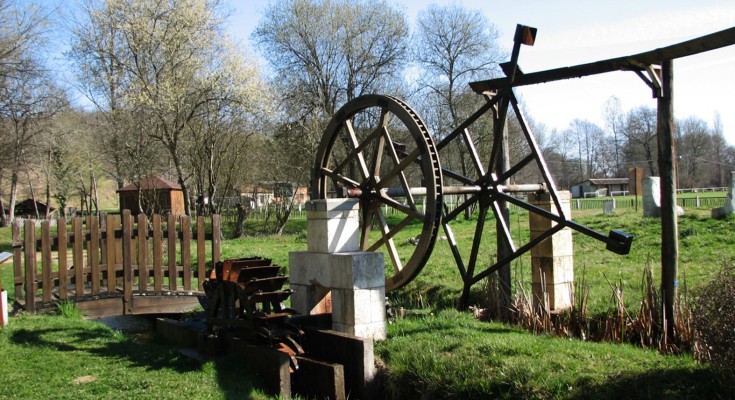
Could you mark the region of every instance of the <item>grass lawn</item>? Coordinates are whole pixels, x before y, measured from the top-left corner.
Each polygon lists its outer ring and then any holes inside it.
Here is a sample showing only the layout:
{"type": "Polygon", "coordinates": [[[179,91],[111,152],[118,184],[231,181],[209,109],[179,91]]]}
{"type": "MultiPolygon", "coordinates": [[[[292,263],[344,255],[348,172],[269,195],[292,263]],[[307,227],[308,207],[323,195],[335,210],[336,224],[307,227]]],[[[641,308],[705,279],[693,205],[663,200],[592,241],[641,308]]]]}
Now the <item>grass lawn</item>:
{"type": "MultiPolygon", "coordinates": [[[[426,267],[414,282],[389,295],[394,305],[414,309],[419,316],[392,322],[388,329],[389,339],[376,345],[376,353],[385,366],[384,385],[395,398],[694,398],[727,397],[706,365],[699,365],[688,356],[667,356],[629,346],[536,336],[506,325],[476,321],[468,314],[452,310],[461,290],[461,280],[448,246],[440,238],[426,267]]],[[[54,316],[22,316],[11,318],[11,325],[0,333],[0,360],[0,374],[6,383],[0,386],[0,398],[112,398],[124,393],[137,398],[265,398],[242,368],[246,360],[225,360],[197,365],[179,356],[174,349],[161,343],[137,341],[90,321],[76,321],[54,316]],[[94,375],[93,383],[72,383],[76,377],[94,375]]],[[[621,210],[606,216],[599,211],[574,212],[574,219],[603,233],[619,228],[636,236],[631,253],[625,257],[604,251],[605,244],[574,233],[576,277],[590,288],[590,314],[604,313],[612,307],[612,286],[621,287],[628,310],[636,311],[641,298],[643,268],[650,266],[656,279],[660,276],[660,220],[643,218],[633,210],[621,210]]],[[[690,296],[735,258],[735,219],[711,220],[708,209],[692,209],[679,219],[680,241],[680,280],[690,296]]],[[[222,257],[266,256],[288,269],[288,252],[306,249],[305,220],[293,220],[283,236],[254,236],[223,241],[222,257]]],[[[530,258],[525,255],[511,265],[517,291],[521,284],[530,291],[530,258]]],[[[471,220],[451,223],[463,252],[469,250],[476,222],[471,220]]],[[[511,233],[521,244],[528,236],[528,216],[523,213],[511,213],[511,233]]],[[[495,262],[495,235],[491,228],[483,234],[482,266],[495,262]]],[[[411,254],[413,247],[406,239],[419,234],[419,226],[409,226],[395,239],[403,258],[411,254]]],[[[0,264],[4,288],[11,289],[12,264],[0,264]]],[[[0,228],[0,251],[11,251],[9,228],[0,228]]],[[[480,304],[483,294],[482,284],[473,288],[473,300],[480,304]]]]}

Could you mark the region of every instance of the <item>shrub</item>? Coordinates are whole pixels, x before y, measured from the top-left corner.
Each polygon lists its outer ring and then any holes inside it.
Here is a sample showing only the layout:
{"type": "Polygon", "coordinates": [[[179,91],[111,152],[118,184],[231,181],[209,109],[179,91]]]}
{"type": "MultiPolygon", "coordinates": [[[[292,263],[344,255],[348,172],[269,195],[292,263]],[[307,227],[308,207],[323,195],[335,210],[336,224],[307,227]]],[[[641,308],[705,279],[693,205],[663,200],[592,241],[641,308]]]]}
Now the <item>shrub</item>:
{"type": "Polygon", "coordinates": [[[720,272],[712,281],[702,288],[694,307],[693,320],[695,329],[699,334],[706,345],[711,363],[715,370],[721,374],[724,382],[732,382],[735,377],[735,267],[729,267],[720,272]]]}

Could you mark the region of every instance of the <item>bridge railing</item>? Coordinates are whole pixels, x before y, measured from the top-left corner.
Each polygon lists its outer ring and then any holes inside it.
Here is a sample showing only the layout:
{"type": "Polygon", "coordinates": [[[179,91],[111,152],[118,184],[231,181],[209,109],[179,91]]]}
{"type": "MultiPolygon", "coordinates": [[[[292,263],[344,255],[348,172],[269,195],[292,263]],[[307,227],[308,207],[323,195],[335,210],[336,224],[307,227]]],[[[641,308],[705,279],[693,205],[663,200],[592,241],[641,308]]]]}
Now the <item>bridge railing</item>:
{"type": "Polygon", "coordinates": [[[168,297],[175,303],[180,295],[191,295],[189,301],[197,301],[194,297],[202,291],[208,255],[212,263],[220,260],[221,244],[221,229],[219,215],[211,216],[211,231],[207,232],[205,217],[169,216],[154,215],[150,218],[143,214],[133,217],[128,209],[120,215],[103,215],[41,221],[39,234],[34,220],[15,220],[13,226],[14,300],[28,312],[52,306],[59,301],[69,300],[79,303],[93,300],[103,303],[100,307],[112,310],[98,310],[98,314],[113,312],[119,307],[118,314],[126,314],[155,312],[158,299],[168,297]]]}

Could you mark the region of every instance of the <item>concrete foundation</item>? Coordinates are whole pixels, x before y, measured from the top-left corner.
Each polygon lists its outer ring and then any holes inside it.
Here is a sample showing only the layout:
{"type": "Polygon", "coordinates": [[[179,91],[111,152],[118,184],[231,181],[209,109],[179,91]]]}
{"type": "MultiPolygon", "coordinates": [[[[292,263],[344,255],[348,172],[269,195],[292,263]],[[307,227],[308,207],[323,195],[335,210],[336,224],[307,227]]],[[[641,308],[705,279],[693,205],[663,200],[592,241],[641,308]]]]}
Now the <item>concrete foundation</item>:
{"type": "MultiPolygon", "coordinates": [[[[542,305],[547,293],[549,310],[559,310],[571,307],[573,303],[574,280],[573,249],[572,232],[570,228],[564,228],[531,249],[532,269],[532,290],[535,307],[542,305]]],[[[532,241],[557,223],[534,213],[530,213],[530,237],[532,241]]],[[[556,208],[548,193],[538,194],[532,193],[528,198],[530,203],[558,215],[556,208]]],[[[571,215],[570,201],[571,193],[567,191],[561,191],[557,193],[564,215],[571,215]]]]}
{"type": "Polygon", "coordinates": [[[307,205],[307,251],[289,253],[290,284],[294,293],[291,297],[291,306],[301,314],[308,315],[332,312],[332,330],[364,338],[377,339],[386,339],[385,300],[385,283],[384,260],[382,253],[359,251],[359,218],[358,201],[351,199],[312,200],[307,205]]]}
{"type": "Polygon", "coordinates": [[[723,218],[729,215],[735,214],[735,200],[734,196],[735,190],[735,171],[731,171],[730,175],[730,179],[728,193],[726,198],[723,207],[719,207],[712,209],[711,214],[713,218],[723,218]]]}

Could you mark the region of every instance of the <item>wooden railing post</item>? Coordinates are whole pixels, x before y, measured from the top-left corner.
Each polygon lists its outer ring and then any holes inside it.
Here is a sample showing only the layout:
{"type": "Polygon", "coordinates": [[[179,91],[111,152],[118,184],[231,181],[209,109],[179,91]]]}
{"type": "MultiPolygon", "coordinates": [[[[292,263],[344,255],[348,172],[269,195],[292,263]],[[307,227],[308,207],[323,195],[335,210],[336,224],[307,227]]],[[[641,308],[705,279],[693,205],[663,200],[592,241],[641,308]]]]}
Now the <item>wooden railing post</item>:
{"type": "Polygon", "coordinates": [[[100,294],[100,261],[99,250],[100,240],[99,221],[97,216],[91,216],[88,220],[88,227],[90,234],[90,239],[88,243],[87,253],[88,263],[91,269],[91,288],[92,294],[100,294]]]}
{"type": "Polygon", "coordinates": [[[147,216],[141,212],[137,217],[138,219],[138,231],[137,235],[138,245],[138,264],[139,286],[139,290],[142,292],[147,291],[147,287],[149,278],[148,265],[148,230],[147,228],[148,224],[147,216]]]}
{"type": "Polygon", "coordinates": [[[132,262],[132,237],[131,217],[130,210],[123,210],[122,219],[122,255],[123,277],[123,314],[129,314],[133,313],[132,294],[133,277],[132,262]]]}
{"type": "Polygon", "coordinates": [[[112,293],[116,291],[117,280],[116,273],[116,257],[115,216],[111,215],[107,215],[105,218],[105,229],[106,237],[104,245],[105,247],[105,258],[107,281],[107,292],[112,293]]]}
{"type": "Polygon", "coordinates": [[[191,239],[192,235],[191,228],[191,217],[185,215],[181,217],[180,229],[182,234],[181,245],[181,260],[183,271],[183,286],[184,290],[188,291],[192,290],[192,281],[191,258],[191,239]]]}
{"type": "Polygon", "coordinates": [[[67,288],[68,290],[68,281],[67,244],[68,246],[66,219],[64,218],[57,218],[57,225],[58,247],[58,274],[59,296],[61,300],[67,299],[68,295],[67,288]]]}
{"type": "Polygon", "coordinates": [[[22,255],[23,241],[21,231],[21,219],[14,219],[12,225],[12,238],[13,254],[14,284],[15,299],[19,300],[23,298],[23,283],[22,279],[23,275],[22,260],[22,255]]]}
{"type": "Polygon", "coordinates": [[[221,260],[221,232],[220,215],[214,214],[212,217],[212,257],[213,265],[221,260]]]}
{"type": "Polygon", "coordinates": [[[41,224],[41,249],[42,275],[42,301],[46,303],[50,302],[53,290],[51,277],[52,263],[51,245],[50,224],[50,220],[43,220],[41,224]]]}
{"type": "Polygon", "coordinates": [[[203,283],[206,278],[205,276],[206,256],[206,249],[205,245],[206,241],[206,224],[203,216],[198,216],[196,220],[197,228],[197,268],[198,288],[199,292],[204,290],[203,283]]]}
{"type": "Polygon", "coordinates": [[[37,264],[35,246],[35,225],[33,220],[26,220],[24,224],[24,246],[25,278],[25,302],[26,310],[31,312],[35,311],[35,303],[36,281],[35,277],[37,268],[37,264]]]}
{"type": "Polygon", "coordinates": [[[83,221],[81,217],[74,217],[72,221],[73,241],[73,257],[74,281],[75,297],[79,298],[84,295],[84,264],[83,251],[84,237],[82,227],[82,223],[83,221]]]}
{"type": "Polygon", "coordinates": [[[176,251],[177,234],[176,227],[176,216],[170,213],[167,220],[168,258],[168,266],[169,290],[175,291],[177,288],[177,267],[176,260],[177,262],[176,251]]]}
{"type": "Polygon", "coordinates": [[[153,217],[153,263],[154,285],[154,290],[158,291],[162,290],[163,275],[162,264],[163,260],[162,249],[162,225],[161,216],[156,213],[153,217]]]}

